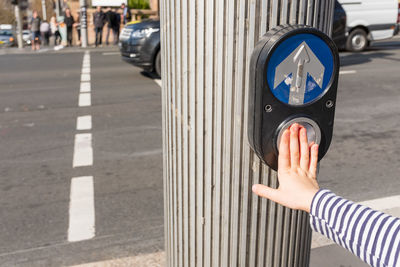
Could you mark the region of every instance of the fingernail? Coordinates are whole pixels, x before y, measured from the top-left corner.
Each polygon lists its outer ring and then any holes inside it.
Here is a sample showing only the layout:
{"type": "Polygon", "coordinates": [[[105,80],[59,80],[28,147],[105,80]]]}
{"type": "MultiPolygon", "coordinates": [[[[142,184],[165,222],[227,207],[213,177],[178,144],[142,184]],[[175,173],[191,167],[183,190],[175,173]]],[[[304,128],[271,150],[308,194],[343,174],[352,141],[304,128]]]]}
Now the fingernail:
{"type": "Polygon", "coordinates": [[[257,184],[254,184],[252,187],[252,191],[255,192],[256,192],[257,188],[257,184]]]}

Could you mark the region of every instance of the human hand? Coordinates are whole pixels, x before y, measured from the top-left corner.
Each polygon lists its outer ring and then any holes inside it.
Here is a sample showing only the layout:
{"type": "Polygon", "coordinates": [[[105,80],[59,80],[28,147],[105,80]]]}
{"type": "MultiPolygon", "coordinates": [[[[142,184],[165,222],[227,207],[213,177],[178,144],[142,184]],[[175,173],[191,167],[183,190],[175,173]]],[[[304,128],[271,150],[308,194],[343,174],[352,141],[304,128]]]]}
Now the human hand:
{"type": "Polygon", "coordinates": [[[314,144],[308,145],[306,129],[299,124],[295,123],[288,129],[283,132],[279,146],[278,167],[278,173],[279,187],[276,189],[260,184],[253,185],[252,189],[254,193],[262,197],[267,198],[280,204],[293,209],[298,209],[310,212],[311,203],[314,196],[317,192],[319,188],[316,178],[318,158],[318,145],[314,144]]]}

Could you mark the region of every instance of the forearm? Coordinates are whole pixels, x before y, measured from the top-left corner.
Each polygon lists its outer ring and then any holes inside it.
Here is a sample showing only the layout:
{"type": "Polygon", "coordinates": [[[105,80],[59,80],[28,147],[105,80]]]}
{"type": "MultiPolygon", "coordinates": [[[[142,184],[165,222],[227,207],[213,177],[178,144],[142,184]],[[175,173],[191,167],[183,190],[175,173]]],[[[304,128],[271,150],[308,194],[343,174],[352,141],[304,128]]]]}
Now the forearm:
{"type": "Polygon", "coordinates": [[[400,219],[385,214],[381,212],[375,211],[369,208],[352,202],[337,196],[328,190],[320,190],[315,196],[311,205],[310,218],[311,227],[316,231],[326,236],[335,242],[353,253],[367,263],[373,266],[398,266],[400,263],[399,259],[400,243],[400,219]]]}

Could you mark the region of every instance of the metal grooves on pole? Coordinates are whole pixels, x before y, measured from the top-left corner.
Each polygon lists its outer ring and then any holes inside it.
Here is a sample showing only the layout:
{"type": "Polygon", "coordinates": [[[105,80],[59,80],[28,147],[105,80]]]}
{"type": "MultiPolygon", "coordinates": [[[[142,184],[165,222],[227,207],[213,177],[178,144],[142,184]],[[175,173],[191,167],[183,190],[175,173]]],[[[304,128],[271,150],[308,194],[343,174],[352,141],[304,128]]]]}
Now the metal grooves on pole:
{"type": "Polygon", "coordinates": [[[168,267],[189,266],[244,266],[248,267],[259,266],[283,267],[290,266],[308,266],[311,237],[307,213],[294,211],[253,195],[250,187],[255,183],[262,183],[277,187],[277,175],[259,161],[250,149],[247,140],[247,93],[249,81],[248,66],[253,48],[261,36],[270,29],[281,24],[308,24],[331,34],[334,0],[160,0],[161,20],[162,80],[164,175],[165,245],[168,267]]]}

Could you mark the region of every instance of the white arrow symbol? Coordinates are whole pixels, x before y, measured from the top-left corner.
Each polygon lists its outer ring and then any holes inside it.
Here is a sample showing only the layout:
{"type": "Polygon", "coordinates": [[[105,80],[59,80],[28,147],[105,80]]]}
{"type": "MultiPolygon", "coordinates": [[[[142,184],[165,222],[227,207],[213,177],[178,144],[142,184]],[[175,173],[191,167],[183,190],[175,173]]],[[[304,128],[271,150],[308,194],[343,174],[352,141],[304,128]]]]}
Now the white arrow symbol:
{"type": "Polygon", "coordinates": [[[289,104],[296,105],[300,105],[304,103],[304,97],[306,89],[307,72],[315,81],[320,88],[322,85],[325,68],[307,44],[306,42],[302,42],[291,54],[276,67],[274,83],[274,90],[283,80],[288,85],[290,84],[289,104]],[[288,78],[291,73],[292,75],[292,79],[288,78]]]}

